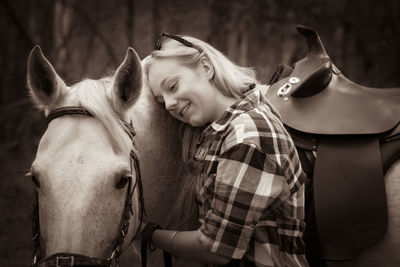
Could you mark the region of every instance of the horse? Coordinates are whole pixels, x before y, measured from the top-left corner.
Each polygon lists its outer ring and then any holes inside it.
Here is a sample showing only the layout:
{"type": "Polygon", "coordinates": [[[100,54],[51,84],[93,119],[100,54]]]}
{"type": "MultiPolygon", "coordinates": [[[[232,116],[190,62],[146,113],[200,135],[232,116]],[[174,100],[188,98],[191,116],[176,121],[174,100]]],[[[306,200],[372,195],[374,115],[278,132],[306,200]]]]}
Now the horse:
{"type": "Polygon", "coordinates": [[[345,77],[328,56],[316,31],[306,26],[298,25],[297,30],[307,39],[308,51],[305,57],[290,66],[280,65],[270,80],[269,87],[264,93],[265,97],[276,107],[286,128],[294,140],[304,170],[309,177],[306,189],[306,212],[307,226],[306,231],[307,257],[311,266],[400,266],[400,103],[400,88],[371,88],[354,83],[345,77]]]}
{"type": "MultiPolygon", "coordinates": [[[[27,69],[28,88],[33,102],[46,117],[48,125],[39,143],[35,159],[28,175],[34,183],[35,201],[33,216],[33,234],[34,246],[32,267],[44,264],[70,266],[82,264],[100,266],[117,266],[122,253],[121,263],[128,265],[139,262],[139,257],[130,246],[137,237],[145,210],[147,214],[147,221],[155,221],[160,224],[171,227],[172,223],[168,218],[174,204],[179,188],[188,173],[181,159],[181,151],[179,131],[180,123],[169,115],[161,105],[155,101],[150,91],[145,85],[142,75],[142,63],[133,48],[128,49],[124,60],[116,70],[115,75],[96,80],[86,79],[68,87],[44,55],[39,46],[35,46],[29,55],[27,69]]],[[[160,266],[158,257],[151,257],[150,262],[155,266],[160,266]]]]}

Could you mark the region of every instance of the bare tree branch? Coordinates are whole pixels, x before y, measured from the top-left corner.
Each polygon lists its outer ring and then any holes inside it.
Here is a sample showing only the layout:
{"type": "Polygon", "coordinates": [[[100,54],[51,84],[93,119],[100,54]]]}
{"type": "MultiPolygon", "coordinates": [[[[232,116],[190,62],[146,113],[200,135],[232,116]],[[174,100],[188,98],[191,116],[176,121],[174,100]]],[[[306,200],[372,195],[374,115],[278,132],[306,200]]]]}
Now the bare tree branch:
{"type": "Polygon", "coordinates": [[[134,9],[134,0],[126,0],[127,4],[127,21],[126,19],[127,26],[128,42],[128,46],[132,46],[133,42],[133,27],[134,9]]]}
{"type": "Polygon", "coordinates": [[[96,25],[87,15],[87,14],[80,9],[79,6],[69,1],[66,1],[65,4],[70,6],[85,22],[104,45],[111,59],[112,63],[116,66],[117,66],[118,62],[117,58],[110,43],[107,40],[100,31],[96,25]]]}
{"type": "Polygon", "coordinates": [[[35,45],[35,41],[33,40],[32,39],[29,34],[21,23],[16,14],[9,4],[7,0],[2,0],[0,2],[3,7],[5,11],[4,13],[8,16],[10,20],[16,27],[21,34],[23,36],[24,40],[29,47],[33,47],[35,45]]]}
{"type": "Polygon", "coordinates": [[[6,110],[14,108],[21,108],[19,107],[28,104],[30,100],[27,98],[22,98],[24,99],[20,99],[11,103],[9,103],[5,105],[0,105],[0,108],[3,114],[7,113],[6,112],[6,110]]]}
{"type": "MultiPolygon", "coordinates": [[[[61,50],[66,49],[69,41],[72,37],[74,33],[75,27],[73,27],[70,25],[69,24],[67,28],[67,32],[65,35],[65,25],[63,25],[62,38],[62,42],[59,41],[57,37],[57,33],[54,34],[56,42],[56,47],[55,45],[54,52],[55,58],[57,58],[57,56],[60,52],[61,50]]],[[[56,21],[58,17],[64,16],[67,11],[64,8],[63,12],[64,13],[60,16],[60,14],[56,14],[55,22],[54,22],[57,28],[58,27],[59,28],[57,21],[56,21]]],[[[65,3],[63,0],[61,4],[65,4],[65,3]]],[[[65,5],[63,6],[66,7],[65,5]]]]}
{"type": "Polygon", "coordinates": [[[92,55],[93,50],[93,46],[95,37],[94,34],[90,34],[89,38],[88,36],[87,48],[86,46],[86,51],[85,56],[86,54],[86,59],[84,60],[82,69],[84,73],[88,72],[89,68],[90,59],[92,55]]]}
{"type": "Polygon", "coordinates": [[[157,40],[156,39],[161,32],[161,16],[160,11],[161,1],[159,0],[154,0],[153,3],[152,11],[153,19],[152,17],[153,25],[153,34],[154,38],[153,43],[157,40]]]}

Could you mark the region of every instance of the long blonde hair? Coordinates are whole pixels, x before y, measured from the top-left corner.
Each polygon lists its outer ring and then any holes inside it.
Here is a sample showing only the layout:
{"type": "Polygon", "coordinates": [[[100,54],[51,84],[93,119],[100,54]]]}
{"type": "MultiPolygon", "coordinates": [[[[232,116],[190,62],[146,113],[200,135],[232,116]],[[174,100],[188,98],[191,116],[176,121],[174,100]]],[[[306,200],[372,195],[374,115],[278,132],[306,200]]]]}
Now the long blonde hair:
{"type": "MultiPolygon", "coordinates": [[[[240,98],[252,84],[258,84],[255,72],[251,67],[242,67],[237,65],[230,60],[222,53],[207,43],[191,36],[179,36],[182,38],[194,44],[195,46],[200,48],[202,52],[199,51],[195,48],[187,46],[173,39],[167,38],[163,41],[161,49],[153,51],[143,64],[145,77],[148,77],[148,73],[151,66],[157,59],[166,58],[176,58],[186,65],[195,67],[199,65],[202,59],[207,59],[211,64],[214,70],[214,75],[213,80],[218,90],[223,94],[229,97],[240,98]]],[[[183,142],[183,159],[188,163],[191,159],[191,144],[197,137],[199,130],[187,125],[184,127],[183,142]]]]}
{"type": "MultiPolygon", "coordinates": [[[[213,82],[218,90],[224,95],[230,97],[239,98],[248,90],[251,85],[259,83],[256,78],[255,70],[249,67],[242,67],[237,65],[230,60],[222,53],[207,43],[191,36],[180,36],[180,37],[194,44],[197,48],[187,46],[184,44],[173,39],[165,38],[162,43],[161,49],[153,51],[146,59],[143,66],[145,78],[148,84],[148,75],[150,67],[159,59],[166,58],[175,58],[179,60],[184,64],[188,66],[195,67],[199,66],[201,60],[205,59],[209,61],[214,70],[213,82]]],[[[197,164],[192,160],[196,149],[195,145],[196,141],[203,131],[205,127],[193,127],[187,124],[182,124],[182,156],[184,161],[188,166],[196,178],[197,164]]],[[[197,206],[195,205],[196,201],[195,195],[196,179],[185,179],[185,184],[182,185],[181,194],[177,202],[177,212],[185,212],[186,214],[181,219],[189,221],[193,221],[193,214],[196,214],[197,206]]]]}

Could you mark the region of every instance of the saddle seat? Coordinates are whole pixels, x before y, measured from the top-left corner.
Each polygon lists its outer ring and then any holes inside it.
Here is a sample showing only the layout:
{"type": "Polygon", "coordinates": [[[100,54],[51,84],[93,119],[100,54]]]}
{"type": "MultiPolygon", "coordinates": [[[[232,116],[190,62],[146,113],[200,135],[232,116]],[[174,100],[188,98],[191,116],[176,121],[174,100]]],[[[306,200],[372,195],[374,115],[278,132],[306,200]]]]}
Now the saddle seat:
{"type": "Polygon", "coordinates": [[[357,84],[346,78],[332,62],[328,56],[314,53],[309,53],[307,57],[295,63],[290,75],[272,84],[265,94],[271,103],[275,105],[282,117],[284,124],[299,131],[316,134],[374,134],[386,132],[395,127],[400,122],[400,88],[372,88],[357,84]]]}

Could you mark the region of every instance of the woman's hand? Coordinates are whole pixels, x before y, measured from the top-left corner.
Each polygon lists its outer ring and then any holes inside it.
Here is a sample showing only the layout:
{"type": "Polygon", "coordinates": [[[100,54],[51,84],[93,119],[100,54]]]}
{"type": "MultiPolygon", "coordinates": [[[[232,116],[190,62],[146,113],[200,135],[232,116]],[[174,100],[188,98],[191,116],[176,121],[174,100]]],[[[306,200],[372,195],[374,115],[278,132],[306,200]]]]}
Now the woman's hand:
{"type": "Polygon", "coordinates": [[[183,258],[207,263],[224,265],[230,262],[230,258],[210,252],[204,249],[199,240],[199,230],[189,231],[178,231],[161,229],[159,225],[154,223],[145,223],[143,222],[140,228],[137,239],[135,241],[135,246],[137,246],[139,242],[148,241],[150,245],[168,252],[177,258],[183,258]]]}

